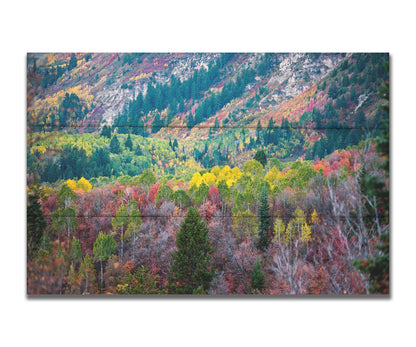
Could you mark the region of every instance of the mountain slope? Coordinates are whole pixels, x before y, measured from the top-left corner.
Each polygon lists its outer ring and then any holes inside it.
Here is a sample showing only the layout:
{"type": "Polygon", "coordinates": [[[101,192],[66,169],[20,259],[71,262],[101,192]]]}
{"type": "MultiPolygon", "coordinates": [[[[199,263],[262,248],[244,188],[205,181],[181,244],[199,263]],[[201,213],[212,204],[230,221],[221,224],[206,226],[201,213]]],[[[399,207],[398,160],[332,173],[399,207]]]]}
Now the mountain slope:
{"type": "MultiPolygon", "coordinates": [[[[28,54],[28,141],[31,148],[44,147],[37,135],[40,131],[55,136],[55,130],[73,134],[92,133],[89,144],[78,145],[87,149],[87,157],[93,154],[91,148],[109,147],[109,143],[99,142],[91,143],[105,127],[110,126],[110,134],[121,134],[120,141],[126,141],[128,132],[149,139],[150,143],[162,142],[168,151],[164,154],[147,151],[155,162],[149,161],[145,166],[156,165],[157,158],[168,163],[174,154],[180,163],[172,173],[191,158],[205,168],[226,164],[240,167],[261,148],[268,155],[282,160],[311,159],[321,158],[337,149],[342,149],[378,134],[383,115],[379,111],[378,89],[389,78],[383,67],[389,57],[384,54],[309,54],[304,53],[268,54],[130,54],[119,54],[28,54]],[[178,142],[173,154],[169,154],[174,140],[178,142]]],[[[69,151],[61,146],[60,148],[45,148],[44,163],[33,157],[43,171],[48,160],[52,165],[69,151]]],[[[140,141],[143,149],[149,145],[135,137],[136,148],[140,141]]]]}

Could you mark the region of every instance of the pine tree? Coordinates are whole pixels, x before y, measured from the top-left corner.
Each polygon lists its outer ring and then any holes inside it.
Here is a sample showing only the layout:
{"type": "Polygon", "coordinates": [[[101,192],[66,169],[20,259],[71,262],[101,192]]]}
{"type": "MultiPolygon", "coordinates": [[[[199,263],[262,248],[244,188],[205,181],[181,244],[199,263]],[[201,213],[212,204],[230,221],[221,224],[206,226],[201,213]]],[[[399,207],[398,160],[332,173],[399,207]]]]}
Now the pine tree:
{"type": "Polygon", "coordinates": [[[68,71],[69,71],[76,67],[77,65],[77,61],[76,57],[74,53],[72,53],[69,63],[68,67],[68,71]]]}
{"type": "Polygon", "coordinates": [[[133,145],[130,134],[128,134],[128,136],[125,142],[125,147],[128,148],[131,152],[133,148],[133,145]]]}
{"type": "Polygon", "coordinates": [[[260,221],[259,228],[259,235],[258,246],[260,250],[264,251],[268,248],[269,244],[269,236],[271,228],[271,219],[269,211],[268,197],[266,189],[263,189],[260,198],[259,223],[260,221]]]}
{"type": "Polygon", "coordinates": [[[104,125],[101,131],[100,136],[102,136],[106,137],[110,139],[111,137],[111,127],[106,125],[104,125]]]}
{"type": "Polygon", "coordinates": [[[209,243],[208,234],[208,228],[205,222],[201,218],[197,208],[190,207],[177,235],[176,243],[177,249],[173,256],[173,262],[171,266],[171,277],[169,277],[169,293],[174,294],[192,294],[201,291],[201,287],[205,293],[210,288],[210,283],[214,276],[214,271],[210,266],[210,255],[213,251],[209,243]]]}
{"type": "Polygon", "coordinates": [[[256,129],[256,143],[259,144],[261,143],[261,135],[262,127],[260,121],[258,121],[256,129]]]}
{"type": "Polygon", "coordinates": [[[117,137],[117,135],[114,135],[111,140],[110,143],[110,152],[114,154],[119,154],[121,151],[120,143],[117,137]]]}
{"type": "Polygon", "coordinates": [[[251,286],[253,290],[257,290],[261,293],[264,289],[265,285],[265,274],[262,272],[260,259],[258,259],[253,267],[253,269],[251,275],[251,286]]]}
{"type": "MultiPolygon", "coordinates": [[[[364,259],[359,259],[354,262],[355,267],[363,273],[369,274],[370,292],[376,294],[389,294],[389,267],[390,261],[389,252],[390,248],[389,239],[389,188],[377,178],[367,176],[365,182],[361,183],[362,187],[361,190],[374,197],[374,200],[377,204],[377,208],[382,214],[380,220],[386,224],[387,231],[379,233],[379,244],[375,246],[379,251],[375,256],[364,259]]],[[[386,179],[389,179],[389,124],[387,119],[384,130],[381,136],[377,139],[376,148],[380,155],[386,158],[380,167],[385,170],[386,179]]],[[[381,106],[382,111],[388,115],[389,111],[389,85],[385,84],[380,91],[381,97],[387,102],[381,106]]]]}
{"type": "Polygon", "coordinates": [[[141,155],[139,156],[143,155],[143,153],[139,144],[138,144],[135,151],[135,155],[139,155],[137,156],[141,155]]]}
{"type": "Polygon", "coordinates": [[[143,119],[140,118],[137,123],[137,135],[144,136],[142,137],[147,137],[148,135],[143,119]]]}
{"type": "Polygon", "coordinates": [[[172,149],[175,151],[178,147],[178,142],[176,138],[175,138],[173,142],[172,149]]]}
{"type": "Polygon", "coordinates": [[[265,152],[262,150],[258,150],[255,155],[253,159],[258,161],[259,162],[265,167],[267,163],[267,158],[265,152]]]}
{"type": "Polygon", "coordinates": [[[367,274],[369,275],[370,289],[371,294],[389,294],[389,266],[390,262],[389,253],[390,246],[389,241],[389,231],[380,235],[379,240],[379,244],[375,246],[379,251],[379,254],[373,257],[364,260],[360,259],[353,262],[354,266],[363,273],[367,274]]]}
{"type": "Polygon", "coordinates": [[[28,199],[27,210],[27,244],[28,258],[30,258],[36,251],[39,247],[40,243],[44,230],[46,227],[46,221],[42,212],[40,203],[39,202],[39,195],[36,193],[29,195],[28,199]]]}

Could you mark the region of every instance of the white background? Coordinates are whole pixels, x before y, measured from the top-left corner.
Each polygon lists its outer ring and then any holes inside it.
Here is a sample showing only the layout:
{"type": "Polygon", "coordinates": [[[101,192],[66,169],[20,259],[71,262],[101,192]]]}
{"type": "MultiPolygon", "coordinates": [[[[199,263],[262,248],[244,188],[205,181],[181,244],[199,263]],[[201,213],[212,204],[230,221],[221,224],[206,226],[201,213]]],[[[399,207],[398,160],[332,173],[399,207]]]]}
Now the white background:
{"type": "Polygon", "coordinates": [[[138,1],[26,1],[1,1],[0,10],[0,69],[1,161],[0,318],[0,341],[2,346],[125,346],[129,345],[170,346],[271,346],[409,346],[414,343],[415,311],[415,283],[414,254],[416,249],[414,197],[415,177],[414,163],[415,135],[415,38],[414,9],[410,7],[411,1],[286,1],[282,3],[274,1],[151,1],[142,4],[138,1]],[[313,52],[391,52],[392,201],[392,294],[390,299],[358,298],[274,298],[140,299],[79,298],[75,299],[27,299],[26,293],[25,220],[26,54],[26,52],[103,52],[107,51],[170,52],[190,51],[313,52]]]}

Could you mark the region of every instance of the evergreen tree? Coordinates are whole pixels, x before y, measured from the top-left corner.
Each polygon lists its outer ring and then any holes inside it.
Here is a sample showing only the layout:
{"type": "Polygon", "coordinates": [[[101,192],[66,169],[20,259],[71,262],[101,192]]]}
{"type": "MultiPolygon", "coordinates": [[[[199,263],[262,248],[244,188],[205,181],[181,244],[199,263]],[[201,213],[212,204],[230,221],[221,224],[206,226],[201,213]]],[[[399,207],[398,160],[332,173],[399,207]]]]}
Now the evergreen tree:
{"type": "Polygon", "coordinates": [[[72,53],[69,63],[68,67],[68,71],[69,71],[76,67],[77,65],[77,61],[76,57],[74,53],[72,53]]]}
{"type": "Polygon", "coordinates": [[[36,192],[28,196],[27,211],[27,246],[28,258],[30,258],[36,251],[39,247],[40,243],[44,230],[46,227],[46,221],[42,212],[40,203],[39,202],[40,197],[36,192]]]}
{"type": "Polygon", "coordinates": [[[135,151],[135,155],[139,155],[137,156],[141,155],[139,156],[143,155],[143,153],[139,144],[138,144],[135,151]]]}
{"type": "Polygon", "coordinates": [[[187,124],[187,126],[190,130],[195,124],[195,121],[193,116],[192,113],[189,113],[187,124]]]}
{"type": "Polygon", "coordinates": [[[176,242],[177,249],[173,256],[173,261],[171,267],[171,277],[169,277],[169,293],[174,294],[191,294],[201,291],[202,288],[205,293],[209,289],[210,283],[214,276],[214,271],[210,266],[210,255],[213,251],[209,243],[208,232],[208,228],[205,222],[201,218],[197,208],[190,207],[177,235],[176,242]]]}
{"type": "Polygon", "coordinates": [[[128,136],[125,142],[125,147],[128,148],[131,152],[133,148],[133,145],[130,134],[128,134],[128,136]]]}
{"type": "Polygon", "coordinates": [[[389,294],[389,263],[390,265],[389,250],[390,246],[389,241],[389,232],[380,235],[379,244],[375,246],[379,251],[379,255],[374,257],[363,260],[357,260],[353,262],[356,268],[362,272],[369,275],[370,288],[370,292],[374,294],[389,294]]]}
{"type": "Polygon", "coordinates": [[[111,137],[111,127],[106,125],[104,125],[100,134],[102,136],[106,137],[110,139],[111,137]]]}
{"type": "Polygon", "coordinates": [[[256,129],[256,133],[257,141],[256,139],[257,144],[260,144],[261,142],[261,135],[262,127],[260,121],[258,121],[256,129]]]}
{"type": "Polygon", "coordinates": [[[264,251],[268,248],[269,244],[269,236],[271,228],[271,219],[269,211],[268,197],[267,190],[263,189],[260,197],[259,226],[259,235],[258,246],[260,250],[264,251]]]}
{"type": "Polygon", "coordinates": [[[139,135],[143,137],[147,137],[148,135],[147,131],[145,127],[144,122],[142,118],[140,118],[137,123],[137,135],[139,135]]]}
{"type": "Polygon", "coordinates": [[[262,272],[260,259],[257,259],[257,260],[254,266],[250,277],[251,279],[251,287],[253,290],[257,290],[261,293],[264,289],[265,285],[265,274],[262,272]]]}
{"type": "Polygon", "coordinates": [[[157,133],[161,128],[164,125],[162,120],[160,119],[160,115],[157,111],[154,118],[154,119],[152,123],[151,133],[157,133]]]}
{"type": "Polygon", "coordinates": [[[121,151],[120,143],[117,137],[117,135],[114,135],[111,140],[110,143],[110,152],[114,154],[119,154],[121,151]]]}
{"type": "Polygon", "coordinates": [[[259,162],[265,167],[267,163],[267,158],[265,152],[262,150],[258,150],[255,155],[253,159],[258,161],[259,162]]]}
{"type": "Polygon", "coordinates": [[[175,138],[173,142],[172,149],[175,151],[178,147],[178,142],[176,138],[175,138]]]}
{"type": "MultiPolygon", "coordinates": [[[[388,226],[386,231],[379,234],[379,244],[375,246],[379,252],[374,256],[367,259],[359,259],[354,262],[355,267],[364,273],[369,274],[370,290],[371,293],[382,294],[389,294],[389,265],[390,261],[389,254],[390,247],[389,240],[389,190],[385,183],[380,181],[379,177],[363,175],[361,182],[361,191],[368,196],[373,196],[377,205],[375,210],[382,214],[379,219],[388,226]]],[[[386,178],[389,179],[389,124],[387,119],[382,136],[377,139],[376,149],[385,159],[381,166],[385,171],[386,178]]],[[[381,106],[381,110],[388,115],[389,111],[389,85],[387,84],[380,89],[381,98],[388,102],[381,106]]]]}

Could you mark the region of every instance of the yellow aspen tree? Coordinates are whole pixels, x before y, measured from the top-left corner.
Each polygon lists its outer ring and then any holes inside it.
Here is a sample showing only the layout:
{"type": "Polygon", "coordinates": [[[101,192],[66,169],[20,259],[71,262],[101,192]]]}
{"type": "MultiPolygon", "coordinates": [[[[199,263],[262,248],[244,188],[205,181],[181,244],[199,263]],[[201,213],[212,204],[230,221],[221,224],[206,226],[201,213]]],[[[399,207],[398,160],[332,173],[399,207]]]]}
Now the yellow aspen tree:
{"type": "Polygon", "coordinates": [[[222,181],[226,181],[230,178],[229,177],[231,170],[229,166],[227,165],[222,168],[217,176],[217,180],[218,182],[222,181]]]}
{"type": "Polygon", "coordinates": [[[277,218],[274,224],[274,235],[277,240],[278,240],[280,244],[283,238],[284,238],[285,232],[286,227],[282,219],[278,218],[277,218]]]}
{"type": "Polygon", "coordinates": [[[84,177],[80,177],[82,178],[78,180],[77,187],[85,191],[85,192],[89,192],[91,190],[92,186],[88,180],[87,181],[84,177]]]}
{"type": "Polygon", "coordinates": [[[73,190],[75,190],[77,188],[77,184],[74,180],[70,179],[68,179],[65,183],[67,186],[73,190]]]}
{"type": "Polygon", "coordinates": [[[275,186],[277,182],[282,176],[282,175],[279,170],[275,167],[273,166],[271,170],[265,174],[264,179],[269,183],[271,190],[275,186]]]}
{"type": "Polygon", "coordinates": [[[302,228],[301,236],[300,240],[303,242],[307,242],[311,241],[311,229],[307,224],[305,220],[303,227],[302,228]]]}
{"type": "Polygon", "coordinates": [[[315,209],[314,209],[311,215],[311,222],[314,226],[315,225],[319,222],[319,218],[315,209]]]}
{"type": "Polygon", "coordinates": [[[221,170],[219,167],[220,166],[216,166],[211,169],[211,173],[215,175],[217,178],[220,174],[221,170]]]}
{"type": "Polygon", "coordinates": [[[236,231],[236,235],[239,236],[242,234],[249,234],[253,236],[257,236],[258,232],[258,218],[248,209],[245,211],[240,211],[235,214],[232,218],[234,223],[234,230],[236,231]]]}
{"type": "Polygon", "coordinates": [[[196,172],[193,176],[189,184],[189,186],[190,188],[194,186],[198,188],[202,182],[202,177],[199,172],[196,172]]]}
{"type": "Polygon", "coordinates": [[[294,224],[294,219],[290,220],[285,230],[284,237],[284,241],[288,243],[290,242],[295,238],[296,228],[294,224]]]}
{"type": "Polygon", "coordinates": [[[305,223],[306,225],[306,216],[304,212],[298,207],[297,207],[293,215],[293,220],[296,236],[299,238],[301,238],[302,234],[302,230],[305,223]]]}
{"type": "Polygon", "coordinates": [[[202,175],[202,180],[209,186],[211,186],[215,184],[216,180],[216,176],[214,174],[207,172],[202,175]]]}

